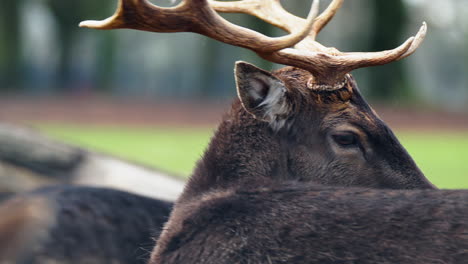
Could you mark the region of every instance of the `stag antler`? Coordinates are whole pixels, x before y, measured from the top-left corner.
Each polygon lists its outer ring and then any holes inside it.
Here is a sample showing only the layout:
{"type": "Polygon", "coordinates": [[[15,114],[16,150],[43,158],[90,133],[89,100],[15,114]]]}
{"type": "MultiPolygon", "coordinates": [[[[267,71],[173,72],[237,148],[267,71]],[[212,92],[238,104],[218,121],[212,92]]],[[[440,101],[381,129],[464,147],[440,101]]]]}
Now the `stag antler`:
{"type": "MultiPolygon", "coordinates": [[[[308,70],[314,75],[313,86],[318,87],[332,87],[342,83],[345,74],[355,69],[386,64],[390,62],[402,59],[412,54],[420,45],[424,39],[427,29],[425,21],[416,36],[410,38],[400,46],[392,50],[377,52],[367,52],[363,53],[353,52],[341,52],[333,48],[328,48],[315,41],[317,35],[328,23],[333,17],[342,5],[344,0],[333,0],[326,10],[315,20],[312,30],[306,38],[297,44],[294,49],[285,49],[271,54],[263,53],[258,54],[264,58],[279,63],[294,66],[308,70]]],[[[225,2],[210,0],[210,3],[216,11],[228,13],[246,13],[257,17],[288,32],[292,32],[305,23],[304,19],[291,14],[284,9],[281,5],[280,0],[248,0],[232,2],[233,1],[225,2]],[[275,13],[275,17],[269,14],[275,13]]]]}
{"type": "Polygon", "coordinates": [[[315,41],[317,35],[333,17],[342,5],[343,0],[333,0],[325,11],[317,17],[319,0],[314,1],[307,19],[300,18],[287,12],[281,5],[280,0],[254,0],[232,1],[198,0],[185,0],[177,6],[172,8],[162,8],[154,5],[145,0],[120,0],[118,8],[114,16],[102,21],[84,21],[79,26],[102,29],[129,28],[157,32],[195,32],[229,44],[247,48],[254,51],[262,57],[273,62],[297,67],[310,71],[314,77],[310,84],[313,89],[329,89],[341,86],[345,75],[354,69],[384,64],[404,58],[412,54],[421,44],[428,28],[424,22],[416,36],[410,38],[400,46],[392,50],[377,52],[341,52],[333,48],[328,48],[315,41]],[[214,10],[219,12],[240,13],[250,14],[286,31],[291,34],[283,37],[271,38],[259,33],[233,24],[220,17],[214,10]]]}
{"type": "Polygon", "coordinates": [[[313,26],[314,20],[318,13],[318,3],[312,4],[307,20],[303,21],[302,28],[293,31],[287,36],[272,38],[246,28],[238,26],[227,21],[217,14],[210,6],[206,0],[185,0],[175,7],[169,8],[162,8],[154,5],[145,0],[120,0],[116,13],[110,18],[100,21],[85,21],[79,24],[81,27],[85,27],[97,29],[110,29],[127,28],[155,32],[192,32],[201,34],[226,43],[250,49],[257,52],[267,53],[276,51],[293,46],[307,36],[313,26]]]}

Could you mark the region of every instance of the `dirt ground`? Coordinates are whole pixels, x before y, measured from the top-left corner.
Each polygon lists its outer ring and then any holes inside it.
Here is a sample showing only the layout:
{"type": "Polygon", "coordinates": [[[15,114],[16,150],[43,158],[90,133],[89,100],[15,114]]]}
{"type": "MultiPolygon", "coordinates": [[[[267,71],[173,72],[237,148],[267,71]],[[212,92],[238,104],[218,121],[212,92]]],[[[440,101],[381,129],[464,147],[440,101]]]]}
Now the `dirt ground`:
{"type": "MultiPolygon", "coordinates": [[[[126,99],[113,99],[98,97],[63,97],[59,98],[0,98],[0,122],[24,123],[39,122],[58,122],[70,124],[94,124],[113,125],[124,124],[142,126],[213,126],[221,120],[222,115],[229,107],[229,102],[225,101],[215,102],[175,102],[126,99]]],[[[451,131],[455,130],[468,132],[468,113],[451,113],[439,111],[376,106],[376,110],[383,120],[393,128],[399,129],[426,130],[436,131],[441,130],[451,131]]]]}

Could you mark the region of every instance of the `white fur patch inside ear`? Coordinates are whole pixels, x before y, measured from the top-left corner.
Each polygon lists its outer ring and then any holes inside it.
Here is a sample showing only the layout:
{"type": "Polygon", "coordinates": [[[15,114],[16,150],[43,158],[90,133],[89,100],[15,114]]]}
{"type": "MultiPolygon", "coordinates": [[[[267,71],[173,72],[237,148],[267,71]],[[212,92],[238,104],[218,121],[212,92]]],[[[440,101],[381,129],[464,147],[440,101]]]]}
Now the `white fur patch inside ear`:
{"type": "Polygon", "coordinates": [[[264,78],[252,78],[252,80],[250,80],[250,85],[251,89],[249,91],[248,89],[249,96],[255,100],[255,101],[259,100],[263,100],[265,98],[266,94],[268,91],[266,80],[261,80],[264,78]]]}
{"type": "Polygon", "coordinates": [[[245,62],[237,62],[235,69],[236,82],[239,99],[240,99],[245,110],[252,114],[257,119],[268,122],[274,130],[278,130],[285,126],[287,122],[289,111],[289,103],[286,94],[286,89],[282,81],[270,73],[245,62]]]}
{"type": "Polygon", "coordinates": [[[268,88],[268,93],[263,100],[257,107],[264,107],[264,114],[263,118],[268,121],[274,130],[278,130],[282,128],[285,124],[285,117],[289,110],[286,101],[285,94],[286,90],[283,84],[277,81],[273,80],[268,80],[269,90],[268,88]]]}

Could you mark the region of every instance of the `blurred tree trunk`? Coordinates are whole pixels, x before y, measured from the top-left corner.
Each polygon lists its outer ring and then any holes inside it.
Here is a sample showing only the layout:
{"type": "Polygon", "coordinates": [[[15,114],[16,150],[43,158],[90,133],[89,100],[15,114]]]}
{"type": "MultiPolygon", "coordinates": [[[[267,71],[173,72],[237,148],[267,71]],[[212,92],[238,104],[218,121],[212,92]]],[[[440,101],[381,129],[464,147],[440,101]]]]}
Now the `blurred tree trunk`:
{"type": "Polygon", "coordinates": [[[202,52],[203,52],[203,59],[202,63],[203,71],[201,71],[202,74],[199,95],[202,98],[206,98],[213,94],[216,89],[221,89],[221,87],[216,87],[216,82],[214,81],[217,70],[218,64],[217,66],[218,58],[218,53],[223,51],[225,47],[220,46],[218,42],[210,39],[206,39],[204,44],[202,52]]]}
{"type": "Polygon", "coordinates": [[[67,27],[66,25],[59,23],[58,27],[59,37],[58,35],[59,43],[59,60],[57,72],[57,77],[56,75],[57,81],[56,88],[61,91],[65,91],[69,89],[72,85],[71,83],[72,79],[71,77],[72,73],[71,67],[72,61],[72,51],[73,41],[75,34],[76,29],[67,27]]]}
{"type": "Polygon", "coordinates": [[[20,6],[22,1],[16,0],[2,0],[0,3],[0,88],[4,91],[10,91],[21,87],[20,78],[21,64],[20,53],[21,55],[20,44],[20,6]]]}
{"type": "Polygon", "coordinates": [[[111,87],[112,83],[113,75],[115,71],[115,55],[117,51],[116,39],[115,32],[108,31],[106,32],[101,32],[99,35],[98,51],[97,66],[95,78],[95,81],[97,85],[97,89],[104,92],[108,92],[113,88],[111,87]]]}
{"type": "MultiPolygon", "coordinates": [[[[375,1],[374,4],[375,29],[371,38],[371,45],[369,50],[376,51],[391,49],[401,45],[402,38],[407,20],[407,13],[403,0],[393,0],[391,1],[375,1]]],[[[394,62],[383,67],[378,67],[372,68],[370,76],[370,84],[369,95],[374,98],[383,100],[410,94],[410,92],[402,62],[394,62]]]]}
{"type": "MultiPolygon", "coordinates": [[[[48,0],[47,3],[57,21],[60,43],[60,56],[59,67],[57,73],[58,81],[58,88],[62,91],[78,88],[76,83],[72,83],[77,80],[73,76],[73,48],[75,44],[79,40],[78,36],[83,30],[78,27],[79,22],[86,19],[100,19],[108,16],[113,13],[109,9],[109,4],[114,2],[107,0],[98,1],[90,0],[72,1],[56,0],[48,0]]],[[[111,74],[113,71],[113,61],[115,49],[115,42],[111,33],[99,33],[103,35],[100,39],[96,61],[98,68],[94,84],[100,89],[107,90],[110,83],[111,74]]]]}

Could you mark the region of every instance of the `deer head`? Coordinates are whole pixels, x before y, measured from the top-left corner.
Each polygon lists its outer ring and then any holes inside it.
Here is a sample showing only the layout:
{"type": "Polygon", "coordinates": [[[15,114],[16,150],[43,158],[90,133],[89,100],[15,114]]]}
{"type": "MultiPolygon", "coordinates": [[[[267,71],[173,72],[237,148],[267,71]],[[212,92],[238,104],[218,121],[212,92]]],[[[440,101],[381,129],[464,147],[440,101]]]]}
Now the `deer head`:
{"type": "Polygon", "coordinates": [[[422,26],[418,33],[396,49],[370,53],[341,52],[333,48],[327,48],[315,41],[315,37],[331,19],[342,4],[344,0],[334,0],[324,12],[318,16],[318,0],[313,3],[307,19],[296,17],[283,9],[279,0],[255,0],[233,1],[186,0],[174,8],[157,7],[145,0],[120,0],[117,12],[111,17],[102,21],[85,21],[80,24],[84,27],[104,29],[129,28],[157,32],[195,32],[226,43],[250,49],[267,60],[290,66],[271,73],[244,62],[237,62],[235,70],[239,101],[235,102],[229,114],[225,116],[203,158],[199,163],[181,199],[192,197],[212,189],[244,186],[274,181],[305,181],[346,186],[359,186],[402,189],[421,188],[435,188],[427,180],[387,126],[379,118],[362,97],[353,78],[349,73],[353,69],[384,64],[404,58],[413,53],[423,40],[426,32],[426,24],[422,26]],[[290,35],[274,38],[231,24],[214,12],[238,12],[253,15],[287,31],[290,35]]]}

